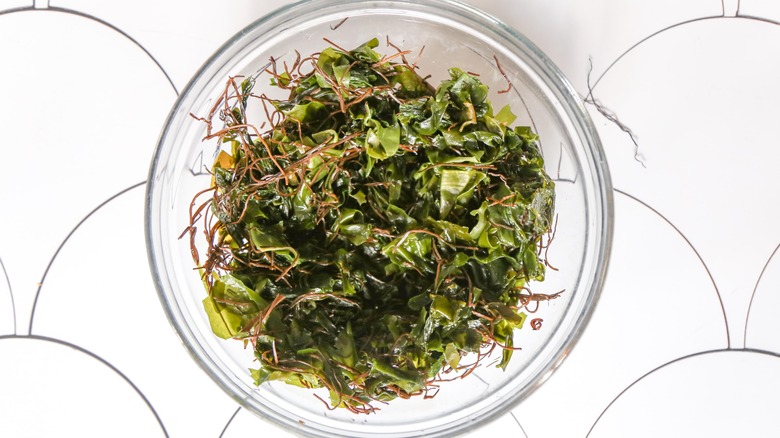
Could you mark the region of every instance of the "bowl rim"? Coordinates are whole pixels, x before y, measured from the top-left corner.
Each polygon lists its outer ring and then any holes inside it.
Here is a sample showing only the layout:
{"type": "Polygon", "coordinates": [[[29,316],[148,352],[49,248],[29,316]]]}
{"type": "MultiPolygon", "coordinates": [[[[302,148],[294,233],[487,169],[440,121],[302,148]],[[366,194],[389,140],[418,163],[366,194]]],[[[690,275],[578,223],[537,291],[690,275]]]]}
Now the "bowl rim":
{"type": "Polygon", "coordinates": [[[153,220],[155,180],[164,146],[172,133],[172,125],[191,93],[199,91],[196,87],[200,79],[222,59],[222,55],[256,29],[292,17],[303,8],[314,10],[320,5],[331,8],[335,6],[372,7],[391,6],[395,9],[407,5],[426,8],[445,8],[449,11],[494,27],[491,33],[500,33],[513,42],[514,48],[524,51],[536,65],[533,69],[535,73],[545,76],[545,83],[556,91],[586,150],[597,198],[601,201],[600,211],[593,213],[598,217],[597,241],[601,244],[594,250],[595,266],[587,298],[580,313],[566,336],[561,341],[561,346],[527,386],[509,396],[501,406],[481,416],[479,421],[457,423],[455,430],[450,427],[437,430],[433,436],[450,436],[471,431],[507,413],[541,386],[555,371],[578,342],[591,319],[599,300],[608,269],[612,242],[614,217],[613,188],[605,154],[598,134],[583,101],[557,66],[532,42],[517,30],[475,7],[458,0],[300,0],[279,8],[253,21],[222,44],[198,69],[178,95],[164,123],[148,172],[144,205],[144,227],[148,261],[154,284],[166,317],[190,356],[219,387],[241,406],[264,419],[295,433],[304,433],[311,436],[334,437],[333,433],[311,430],[307,425],[304,430],[294,419],[275,417],[257,409],[246,397],[242,397],[240,388],[223,373],[218,368],[185,320],[182,310],[169,293],[161,272],[162,260],[158,259],[158,251],[153,220]]]}

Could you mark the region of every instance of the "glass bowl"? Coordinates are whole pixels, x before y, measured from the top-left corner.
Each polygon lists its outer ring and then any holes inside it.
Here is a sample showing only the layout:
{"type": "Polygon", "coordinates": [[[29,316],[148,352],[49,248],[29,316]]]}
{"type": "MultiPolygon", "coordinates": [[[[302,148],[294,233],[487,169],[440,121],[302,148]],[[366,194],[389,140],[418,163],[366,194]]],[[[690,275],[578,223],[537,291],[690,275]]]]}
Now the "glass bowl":
{"type": "Polygon", "coordinates": [[[296,432],[319,437],[372,437],[453,436],[475,428],[505,413],[539,386],[563,360],[585,327],[596,301],[605,275],[612,232],[612,192],[607,166],[595,129],[576,92],[546,56],[520,33],[470,6],[447,0],[406,1],[314,0],[286,6],[258,20],[232,38],[207,61],[179,97],[164,128],[150,169],[146,210],[146,230],[150,263],[163,306],[171,323],[194,359],[212,379],[246,409],[296,432]],[[234,75],[258,76],[255,92],[270,81],[264,70],[273,56],[277,63],[292,63],[297,52],[307,55],[329,46],[324,37],[342,47],[353,48],[375,37],[381,41],[380,52],[388,38],[394,45],[419,55],[418,65],[423,75],[429,74],[434,85],[446,77],[449,66],[476,73],[489,88],[494,109],[510,104],[519,124],[531,125],[539,136],[547,170],[556,183],[557,230],[547,257],[557,270],[548,269],[547,280],[534,286],[534,292],[550,293],[565,290],[558,299],[540,303],[538,312],[528,317],[543,319],[541,330],[525,327],[514,336],[519,347],[505,371],[483,364],[469,377],[444,383],[436,397],[395,400],[371,415],[358,415],[343,409],[330,410],[307,390],[276,382],[255,386],[248,371],[253,361],[251,349],[245,350],[241,342],[220,339],[213,335],[201,303],[206,293],[192,260],[188,239],[179,237],[188,223],[190,202],[195,193],[209,186],[211,177],[208,170],[220,146],[213,141],[203,141],[205,125],[190,115],[205,115],[225,88],[226,80],[234,75]],[[498,93],[512,83],[509,92],[498,93]]]}

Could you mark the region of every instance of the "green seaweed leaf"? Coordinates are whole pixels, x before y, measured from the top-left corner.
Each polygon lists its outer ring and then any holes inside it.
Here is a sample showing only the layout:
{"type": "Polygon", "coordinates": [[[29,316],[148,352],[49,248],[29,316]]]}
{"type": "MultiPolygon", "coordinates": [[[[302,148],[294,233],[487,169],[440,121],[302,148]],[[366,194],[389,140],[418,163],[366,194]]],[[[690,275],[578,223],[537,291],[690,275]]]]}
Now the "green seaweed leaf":
{"type": "MultiPolygon", "coordinates": [[[[328,391],[330,405],[358,412],[372,412],[372,403],[427,393],[440,372],[462,369],[463,358],[496,345],[501,346],[500,368],[506,368],[521,339],[530,282],[543,280],[546,270],[542,239],[552,228],[556,186],[545,172],[536,134],[528,126],[513,126],[517,119],[508,105],[493,114],[487,86],[476,76],[456,68],[435,88],[398,54],[385,56],[376,51],[380,41],[372,39],[351,51],[331,46],[293,66],[276,64],[270,85],[289,91],[288,99],[270,100],[251,78],[228,87],[223,100],[233,106],[218,116],[225,127],[218,141],[222,148],[214,163],[212,187],[187,230],[194,236],[208,235],[208,251],[198,265],[208,292],[202,306],[216,337],[239,339],[253,350],[258,365],[249,372],[257,385],[272,381],[328,391]],[[267,131],[259,133],[247,125],[261,126],[263,114],[250,113],[253,103],[268,110],[267,131]],[[196,232],[204,214],[207,233],[196,232]]],[[[194,244],[193,255],[202,250],[194,244]]]]}

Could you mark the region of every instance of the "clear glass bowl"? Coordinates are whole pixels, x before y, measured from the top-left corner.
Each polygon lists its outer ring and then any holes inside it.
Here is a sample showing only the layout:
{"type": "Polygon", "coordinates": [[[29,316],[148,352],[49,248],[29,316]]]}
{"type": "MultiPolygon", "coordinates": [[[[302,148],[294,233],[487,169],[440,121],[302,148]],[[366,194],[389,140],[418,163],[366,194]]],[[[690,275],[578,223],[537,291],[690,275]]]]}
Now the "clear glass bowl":
{"type": "Polygon", "coordinates": [[[470,430],[506,412],[540,385],[564,359],[583,329],[595,305],[605,275],[612,231],[612,192],[607,166],[595,129],[575,91],[545,55],[522,35],[486,14],[458,2],[438,0],[404,1],[315,0],[291,5],[271,13],[237,34],[209,59],[179,97],[164,128],[150,171],[147,198],[146,225],[150,263],[163,306],[172,324],[194,359],[224,390],[248,410],[299,433],[323,437],[373,437],[452,436],[470,430]],[[220,145],[202,141],[206,126],[189,115],[205,115],[223,90],[228,77],[258,75],[257,88],[269,83],[263,71],[270,59],[291,63],[298,52],[309,55],[328,46],[323,38],[350,49],[376,36],[383,51],[386,38],[399,47],[421,55],[418,64],[423,75],[430,74],[433,85],[446,77],[449,66],[477,73],[490,88],[494,109],[509,103],[521,124],[530,124],[539,135],[547,169],[556,182],[557,231],[547,258],[558,270],[548,270],[547,280],[533,287],[535,292],[567,291],[554,301],[540,303],[539,313],[529,316],[545,320],[540,331],[524,327],[515,337],[518,347],[506,372],[485,364],[467,378],[444,383],[436,398],[425,400],[421,397],[391,402],[373,415],[356,415],[343,409],[329,410],[308,391],[274,382],[255,387],[248,371],[254,357],[237,341],[224,341],[213,335],[201,304],[205,291],[192,262],[188,239],[178,238],[189,221],[188,210],[194,194],[211,184],[207,171],[220,145]],[[507,79],[513,84],[510,93],[497,93],[507,87],[507,79]]]}

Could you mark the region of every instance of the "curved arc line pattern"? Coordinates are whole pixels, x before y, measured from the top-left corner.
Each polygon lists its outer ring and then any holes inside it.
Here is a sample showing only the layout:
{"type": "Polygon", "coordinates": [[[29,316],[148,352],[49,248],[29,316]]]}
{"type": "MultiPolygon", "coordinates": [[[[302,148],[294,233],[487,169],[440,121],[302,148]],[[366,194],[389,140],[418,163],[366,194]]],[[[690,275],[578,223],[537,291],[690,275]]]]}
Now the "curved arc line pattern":
{"type": "MultiPolygon", "coordinates": [[[[658,211],[643,201],[631,195],[616,188],[615,191],[647,207],[670,225],[685,241],[688,246],[692,249],[706,271],[716,291],[726,325],[727,348],[704,351],[682,356],[654,368],[641,376],[621,391],[604,409],[595,421],[587,433],[588,438],[600,420],[610,408],[614,404],[629,390],[647,377],[662,369],[681,361],[695,357],[717,353],[738,351],[755,353],[780,358],[777,352],[760,349],[744,347],[737,349],[731,348],[729,329],[725,309],[720,292],[709,268],[699,253],[686,236],[668,219],[658,211]]],[[[723,15],[702,17],[688,20],[668,26],[643,38],[631,46],[608,65],[598,78],[591,88],[591,92],[610,70],[624,57],[646,41],[666,31],[688,24],[716,19],[737,19],[748,20],[778,26],[780,22],[769,18],[757,16],[740,14],[740,2],[737,0],[732,16],[727,11],[726,0],[721,0],[723,15]]],[[[769,256],[760,273],[753,288],[745,320],[745,327],[743,345],[746,345],[748,325],[751,311],[758,287],[770,264],[780,250],[780,244],[778,244],[769,256]]]]}
{"type": "MultiPolygon", "coordinates": [[[[179,91],[170,76],[151,52],[126,32],[112,24],[95,16],[82,12],[70,9],[59,7],[51,7],[46,0],[44,8],[38,8],[36,2],[29,6],[20,7],[4,10],[0,10],[0,16],[16,13],[42,10],[43,11],[51,11],[81,17],[98,23],[125,37],[148,56],[164,76],[166,80],[178,97],[179,91]]],[[[31,336],[33,328],[35,311],[43,282],[53,262],[64,245],[76,229],[78,229],[85,220],[111,200],[127,191],[146,183],[146,180],[132,186],[114,195],[99,205],[84,217],[70,232],[59,246],[55,252],[46,268],[35,294],[30,317],[30,321],[27,334],[31,336]]],[[[13,294],[11,294],[12,305],[14,309],[14,335],[18,334],[16,326],[16,317],[15,306],[13,302],[13,294]]],[[[3,266],[3,270],[10,289],[10,280],[3,266]]]]}
{"type": "Polygon", "coordinates": [[[574,184],[576,183],[579,172],[575,173],[573,179],[565,178],[561,178],[561,170],[563,162],[564,148],[563,142],[559,144],[559,154],[557,162],[556,172],[556,176],[551,178],[555,182],[565,182],[574,184]]]}
{"type": "Polygon", "coordinates": [[[515,412],[511,411],[508,413],[510,414],[512,418],[520,429],[523,434],[524,438],[528,438],[527,432],[524,429],[520,421],[514,413],[515,412]]]}
{"type": "Polygon", "coordinates": [[[613,61],[605,69],[598,77],[590,88],[591,93],[595,89],[606,74],[623,58],[639,46],[654,37],[660,34],[678,27],[698,22],[721,19],[738,19],[755,21],[775,25],[780,25],[780,22],[768,18],[749,15],[738,15],[732,16],[727,16],[721,15],[701,17],[695,18],[670,25],[647,36],[632,45],[622,53],[613,61]]]}
{"type": "Polygon", "coordinates": [[[12,316],[13,331],[13,335],[17,335],[17,327],[16,329],[17,322],[15,302],[10,280],[8,274],[2,261],[0,258],[0,270],[1,270],[7,286],[10,295],[10,299],[12,316]]]}
{"type": "Polygon", "coordinates": [[[10,335],[0,336],[0,341],[7,339],[30,339],[39,341],[48,342],[71,348],[92,358],[98,361],[109,368],[126,382],[142,399],[154,416],[165,437],[170,437],[159,415],[148,399],[140,389],[118,368],[98,355],[76,344],[56,338],[45,336],[28,334],[30,335],[10,335]]]}
{"type": "Polygon", "coordinates": [[[760,354],[780,358],[780,354],[774,352],[758,349],[743,348],[738,350],[728,348],[724,349],[717,349],[698,352],[682,356],[658,366],[647,372],[638,378],[616,395],[614,399],[607,405],[594,422],[586,435],[586,438],[590,436],[596,426],[612,405],[616,403],[626,392],[646,378],[660,370],[674,364],[691,358],[713,354],[728,352],[746,352],[760,354]]]}
{"type": "Polygon", "coordinates": [[[0,16],[13,13],[20,12],[30,11],[34,10],[34,6],[32,4],[27,6],[14,7],[6,9],[0,9],[0,16]]]}
{"type": "Polygon", "coordinates": [[[738,16],[730,17],[725,17],[728,18],[733,18],[749,20],[760,22],[773,25],[780,25],[780,22],[769,18],[751,15],[736,15],[738,16]]]}
{"type": "Polygon", "coordinates": [[[38,284],[38,287],[36,291],[30,316],[30,323],[28,329],[28,335],[32,335],[36,309],[39,297],[49,270],[60,252],[71,237],[91,216],[111,201],[124,194],[130,191],[146,184],[146,181],[142,181],[131,186],[111,196],[96,207],[80,220],[68,234],[60,244],[50,260],[38,284]]]}
{"type": "Polygon", "coordinates": [[[47,6],[41,9],[35,5],[5,10],[0,11],[0,16],[18,12],[41,11],[49,11],[73,15],[93,21],[106,27],[126,38],[130,41],[150,58],[164,76],[176,95],[180,92],[167,72],[162,66],[155,56],[139,42],[126,32],[112,24],[98,17],[82,12],[66,8],[49,6],[47,1],[47,6]]]}
{"type": "MultiPolygon", "coordinates": [[[[632,45],[611,62],[599,76],[593,84],[589,86],[588,95],[592,95],[595,89],[607,73],[623,58],[645,42],[662,33],[689,24],[718,19],[737,19],[748,20],[772,25],[780,26],[780,22],[769,18],[750,15],[741,15],[739,11],[741,1],[737,0],[735,15],[726,15],[726,0],[721,0],[723,15],[699,17],[670,25],[648,35],[632,45]]],[[[716,291],[726,325],[727,345],[731,348],[730,336],[725,308],[720,292],[708,267],[699,253],[689,240],[675,225],[659,212],[639,199],[625,192],[615,189],[617,193],[623,194],[651,209],[673,227],[692,249],[704,267],[716,291]]],[[[771,260],[780,248],[779,244],[763,268],[759,276],[752,292],[747,314],[743,340],[747,340],[747,325],[758,284],[771,260]]]]}
{"type": "Polygon", "coordinates": [[[697,258],[705,270],[710,281],[714,287],[723,318],[725,327],[727,350],[731,349],[731,342],[727,316],[721,295],[719,289],[709,268],[700,254],[691,242],[682,232],[678,227],[656,209],[645,202],[630,194],[615,187],[614,191],[646,207],[673,228],[676,233],[681,237],[694,253],[697,258]]]}
{"type": "Polygon", "coordinates": [[[179,91],[170,76],[153,54],[134,38],[126,32],[112,24],[98,17],[82,12],[70,9],[59,7],[52,7],[50,6],[43,10],[75,15],[87,19],[92,20],[116,32],[125,37],[145,53],[154,63],[164,76],[176,95],[179,96],[179,91]]]}
{"type": "Polygon", "coordinates": [[[623,58],[639,46],[650,39],[664,32],[684,25],[696,22],[724,18],[721,14],[715,16],[699,17],[670,25],[647,36],[632,45],[622,53],[606,67],[606,68],[598,77],[591,87],[591,91],[595,89],[607,73],[623,58]]]}
{"type": "Polygon", "coordinates": [[[234,412],[231,416],[226,423],[219,436],[219,438],[223,438],[228,430],[231,424],[243,407],[239,406],[234,412]]]}
{"type": "MultiPolygon", "coordinates": [[[[146,184],[146,180],[133,184],[133,185],[113,195],[98,205],[81,219],[62,241],[51,258],[43,274],[36,290],[30,317],[30,321],[27,334],[19,334],[17,330],[17,317],[13,294],[9,277],[1,259],[0,265],[11,295],[11,303],[13,314],[14,332],[10,335],[0,335],[0,341],[4,339],[32,339],[56,344],[72,348],[103,364],[124,380],[141,398],[154,417],[165,437],[170,436],[160,416],[150,401],[137,385],[117,367],[98,355],[76,344],[64,340],[32,333],[36,308],[43,284],[51,267],[61,250],[75,232],[89,218],[108,203],[123,194],[146,184]]],[[[100,18],[83,12],[61,7],[53,7],[49,5],[49,0],[33,0],[32,5],[0,10],[0,16],[9,15],[14,13],[34,11],[50,11],[80,17],[97,23],[124,37],[140,50],[154,63],[174,92],[178,97],[179,91],[168,73],[154,55],[138,41],[122,29],[100,18]]]]}
{"type": "MultiPolygon", "coordinates": [[[[11,298],[14,332],[10,335],[0,335],[0,340],[12,338],[17,339],[33,339],[58,344],[72,348],[96,360],[106,366],[123,379],[141,398],[154,417],[165,437],[170,436],[160,416],[150,401],[137,385],[117,367],[95,353],[68,341],[46,336],[33,334],[36,308],[40,297],[41,291],[49,271],[61,251],[73,235],[86,221],[110,202],[120,196],[147,183],[147,179],[128,187],[113,195],[98,205],[83,217],[71,230],[59,245],[49,261],[39,283],[36,291],[30,316],[30,321],[27,334],[18,334],[16,313],[12,293],[11,298]]],[[[32,5],[0,10],[0,16],[21,12],[26,12],[42,10],[77,16],[97,23],[123,36],[139,49],[154,63],[174,92],[177,97],[181,93],[168,73],[154,55],[138,41],[122,29],[100,18],[83,12],[61,7],[50,6],[48,0],[35,0],[32,5]]],[[[227,430],[230,424],[241,410],[240,406],[233,414],[225,425],[220,435],[221,438],[227,430]]],[[[0,259],[0,266],[6,279],[10,292],[10,280],[0,259]]]]}
{"type": "MultiPolygon", "coordinates": [[[[0,266],[9,288],[14,321],[14,333],[10,335],[0,335],[0,341],[10,338],[23,338],[55,343],[72,348],[89,356],[107,366],[128,383],[144,401],[155,417],[165,436],[169,436],[157,412],[143,393],[122,371],[98,355],[70,342],[32,333],[36,307],[41,290],[49,270],[63,247],[86,220],[112,200],[132,190],[144,185],[147,181],[141,181],[115,194],[97,206],[79,221],[63,240],[51,258],[44,272],[35,295],[30,317],[28,334],[16,334],[16,314],[13,294],[10,288],[10,279],[0,258],[0,266]]],[[[689,358],[728,351],[745,351],[779,357],[778,353],[757,349],[743,348],[736,350],[731,348],[730,335],[726,313],[721,294],[709,268],[702,257],[686,236],[673,223],[657,210],[643,201],[628,193],[615,188],[615,192],[625,196],[646,207],[666,222],[678,233],[692,250],[704,268],[716,292],[724,319],[727,344],[727,348],[692,353],[672,360],[654,368],[641,376],[621,391],[604,409],[594,422],[587,434],[589,436],[603,416],[620,397],[645,378],[666,367],[689,358]]],[[[144,52],[155,64],[163,74],[175,93],[179,96],[179,91],[169,75],[158,61],[149,51],[130,35],[108,22],[89,14],[61,7],[49,6],[49,0],[34,0],[32,5],[4,10],[0,10],[0,16],[17,12],[23,12],[35,10],[44,10],[74,15],[100,23],[125,37],[144,52]]],[[[666,31],[688,24],[715,19],[738,18],[776,25],[780,23],[767,18],[739,14],[739,0],[736,4],[736,15],[727,15],[726,0],[721,0],[723,15],[695,18],[668,26],[641,39],[616,58],[599,76],[592,86],[591,91],[597,87],[601,80],[623,57],[648,40],[666,31]]],[[[767,268],[780,249],[779,244],[767,260],[754,286],[747,312],[744,337],[747,338],[747,324],[754,299],[760,282],[767,268]]],[[[219,436],[223,437],[231,424],[243,408],[238,407],[228,420],[219,436]]],[[[520,422],[514,413],[509,411],[513,418],[525,435],[520,422]]],[[[562,178],[561,182],[573,182],[562,178]]]]}
{"type": "Polygon", "coordinates": [[[747,341],[747,337],[748,325],[750,320],[750,316],[754,300],[760,283],[767,269],[777,253],[780,251],[780,244],[778,244],[767,260],[762,269],[757,279],[752,291],[745,319],[745,327],[743,341],[743,345],[746,345],[747,341]]]}
{"type": "MultiPolygon", "coordinates": [[[[49,261],[39,283],[35,295],[30,315],[30,321],[27,334],[19,334],[17,330],[17,320],[16,309],[10,279],[1,259],[0,267],[11,294],[11,302],[14,330],[12,334],[6,335],[0,335],[0,341],[7,339],[32,339],[56,344],[72,348],[103,364],[124,380],[141,398],[146,406],[151,411],[165,437],[170,436],[159,414],[146,396],[136,384],[116,366],[112,364],[97,354],[78,345],[64,340],[42,335],[33,334],[36,307],[44,284],[49,271],[60,252],[71,237],[88,219],[114,199],[130,191],[146,184],[146,180],[134,184],[109,197],[84,216],[73,228],[59,245],[49,261]]],[[[87,13],[62,7],[51,6],[48,0],[34,0],[30,5],[0,10],[0,16],[23,12],[48,11],[77,16],[97,23],[124,37],[145,54],[163,75],[177,97],[180,92],[168,73],[153,54],[137,40],[128,33],[107,21],[87,13]]],[[[233,414],[225,425],[220,436],[223,436],[229,425],[240,411],[240,406],[233,414]]]]}

